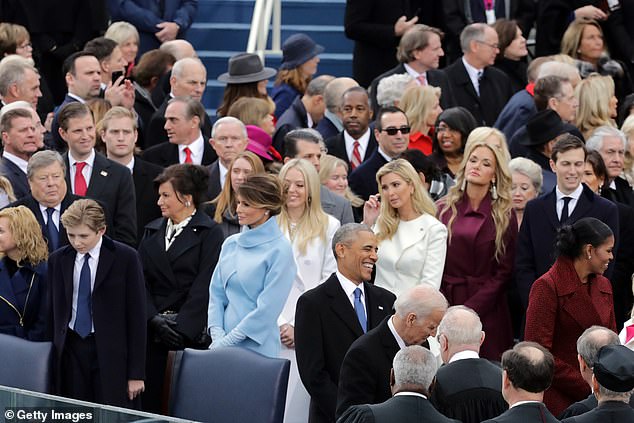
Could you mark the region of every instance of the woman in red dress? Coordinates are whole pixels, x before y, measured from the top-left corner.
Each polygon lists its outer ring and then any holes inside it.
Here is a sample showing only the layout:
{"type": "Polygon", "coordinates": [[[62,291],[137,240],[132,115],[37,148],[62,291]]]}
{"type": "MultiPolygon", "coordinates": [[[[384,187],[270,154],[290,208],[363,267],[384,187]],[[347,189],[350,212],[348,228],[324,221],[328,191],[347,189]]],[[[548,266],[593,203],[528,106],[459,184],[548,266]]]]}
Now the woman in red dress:
{"type": "Polygon", "coordinates": [[[525,340],[537,342],[549,350],[555,358],[555,373],[551,387],[545,392],[544,403],[554,415],[558,415],[573,402],[586,398],[591,391],[579,372],[577,357],[576,342],[583,331],[593,325],[599,325],[615,330],[616,328],[611,285],[609,280],[601,275],[613,258],[614,237],[610,228],[598,219],[589,217],[578,220],[572,225],[563,226],[559,231],[556,242],[558,258],[551,268],[534,283],[531,289],[526,317],[525,340]]]}

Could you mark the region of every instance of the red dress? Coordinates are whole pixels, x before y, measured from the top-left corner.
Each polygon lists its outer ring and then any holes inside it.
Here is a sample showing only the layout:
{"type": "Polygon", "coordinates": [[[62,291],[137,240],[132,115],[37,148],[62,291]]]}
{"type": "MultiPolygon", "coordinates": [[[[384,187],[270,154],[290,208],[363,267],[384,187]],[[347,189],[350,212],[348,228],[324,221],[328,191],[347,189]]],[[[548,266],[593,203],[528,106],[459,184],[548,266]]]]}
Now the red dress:
{"type": "Polygon", "coordinates": [[[590,388],[581,376],[577,359],[576,343],[579,336],[592,325],[600,325],[616,331],[611,284],[608,279],[600,275],[590,275],[588,283],[582,284],[570,258],[559,257],[550,269],[536,281],[531,288],[526,318],[525,340],[537,342],[549,350],[555,358],[555,373],[552,385],[545,393],[544,402],[554,415],[558,415],[572,403],[586,398],[590,393],[590,388]]]}
{"type": "MultiPolygon", "coordinates": [[[[512,346],[512,328],[507,299],[507,290],[511,280],[514,260],[517,234],[517,222],[514,212],[503,238],[506,247],[505,252],[500,258],[499,262],[495,260],[495,236],[496,232],[491,211],[492,198],[487,193],[478,210],[473,210],[466,196],[456,204],[458,214],[451,227],[451,239],[448,244],[447,254],[441,286],[441,290],[451,305],[465,305],[475,310],[479,315],[486,333],[485,340],[481,348],[480,355],[485,358],[499,361],[503,352],[512,346]]],[[[448,211],[438,219],[447,225],[452,213],[448,211]]],[[[440,201],[439,214],[446,206],[440,201]]]]}
{"type": "Polygon", "coordinates": [[[427,156],[432,153],[433,140],[432,142],[433,133],[433,129],[430,129],[429,134],[430,135],[424,134],[421,132],[417,132],[410,134],[410,140],[408,148],[420,150],[424,154],[427,156]]]}

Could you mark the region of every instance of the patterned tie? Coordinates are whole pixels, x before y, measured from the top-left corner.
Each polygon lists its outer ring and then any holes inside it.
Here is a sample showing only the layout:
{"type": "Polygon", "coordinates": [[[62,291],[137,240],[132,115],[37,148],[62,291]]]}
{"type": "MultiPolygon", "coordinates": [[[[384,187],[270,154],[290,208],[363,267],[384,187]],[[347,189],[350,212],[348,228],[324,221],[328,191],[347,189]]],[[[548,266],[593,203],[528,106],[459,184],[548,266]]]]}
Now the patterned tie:
{"type": "Polygon", "coordinates": [[[562,209],[560,221],[560,224],[565,224],[569,217],[569,202],[570,202],[572,198],[570,197],[563,197],[564,204],[562,209]]]}
{"type": "Polygon", "coordinates": [[[53,213],[55,212],[55,209],[50,207],[46,209],[47,217],[47,232],[49,252],[51,252],[57,249],[59,245],[59,233],[58,229],[55,225],[53,217],[53,213]]]}
{"type": "Polygon", "coordinates": [[[84,168],[87,164],[86,162],[75,162],[76,169],[75,174],[75,194],[79,196],[85,196],[87,191],[87,185],[86,181],[82,172],[84,168]]]}
{"type": "Polygon", "coordinates": [[[79,281],[76,316],[74,328],[74,331],[83,338],[87,337],[91,332],[92,328],[91,307],[91,273],[89,263],[90,256],[87,252],[85,256],[84,263],[81,269],[79,281]]]}
{"type": "Polygon", "coordinates": [[[360,144],[359,142],[355,140],[353,144],[353,148],[352,155],[350,162],[351,170],[353,170],[360,165],[362,161],[360,153],[360,144]]]}
{"type": "Polygon", "coordinates": [[[189,147],[185,147],[183,151],[184,151],[186,156],[185,159],[184,163],[187,164],[191,164],[193,163],[192,158],[192,153],[189,147]]]}
{"type": "Polygon", "coordinates": [[[477,70],[477,82],[476,91],[478,96],[480,96],[480,85],[483,75],[483,70],[479,70],[478,72],[477,70]]]}
{"type": "Polygon", "coordinates": [[[367,321],[364,307],[361,301],[361,295],[362,293],[359,287],[354,290],[354,308],[358,318],[359,322],[364,333],[367,331],[367,321]]]}
{"type": "Polygon", "coordinates": [[[427,86],[428,84],[426,77],[427,76],[423,73],[424,74],[419,74],[416,78],[417,81],[420,86],[427,86]]]}

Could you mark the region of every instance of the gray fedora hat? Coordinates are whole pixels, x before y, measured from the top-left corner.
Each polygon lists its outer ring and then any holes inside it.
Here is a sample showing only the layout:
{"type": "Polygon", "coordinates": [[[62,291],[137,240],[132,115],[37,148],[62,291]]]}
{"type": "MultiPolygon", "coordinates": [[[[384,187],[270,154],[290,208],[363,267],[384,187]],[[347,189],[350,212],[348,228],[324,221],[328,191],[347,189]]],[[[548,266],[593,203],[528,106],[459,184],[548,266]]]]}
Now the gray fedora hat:
{"type": "Polygon", "coordinates": [[[277,71],[274,68],[264,67],[258,55],[251,53],[241,53],[230,58],[228,62],[228,72],[221,74],[217,79],[221,82],[239,84],[257,82],[268,79],[276,75],[277,71]]]}

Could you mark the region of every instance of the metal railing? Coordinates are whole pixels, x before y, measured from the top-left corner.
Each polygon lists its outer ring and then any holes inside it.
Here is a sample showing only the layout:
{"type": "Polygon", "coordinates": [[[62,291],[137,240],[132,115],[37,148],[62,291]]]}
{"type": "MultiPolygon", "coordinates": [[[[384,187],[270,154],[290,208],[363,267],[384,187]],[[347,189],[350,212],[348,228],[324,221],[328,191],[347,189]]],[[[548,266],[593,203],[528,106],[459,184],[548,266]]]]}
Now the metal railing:
{"type": "Polygon", "coordinates": [[[281,54],[281,0],[256,0],[255,3],[249,36],[247,46],[247,52],[258,54],[263,62],[265,54],[281,54]],[[272,36],[271,49],[267,49],[269,33],[269,27],[271,27],[272,36]]]}

